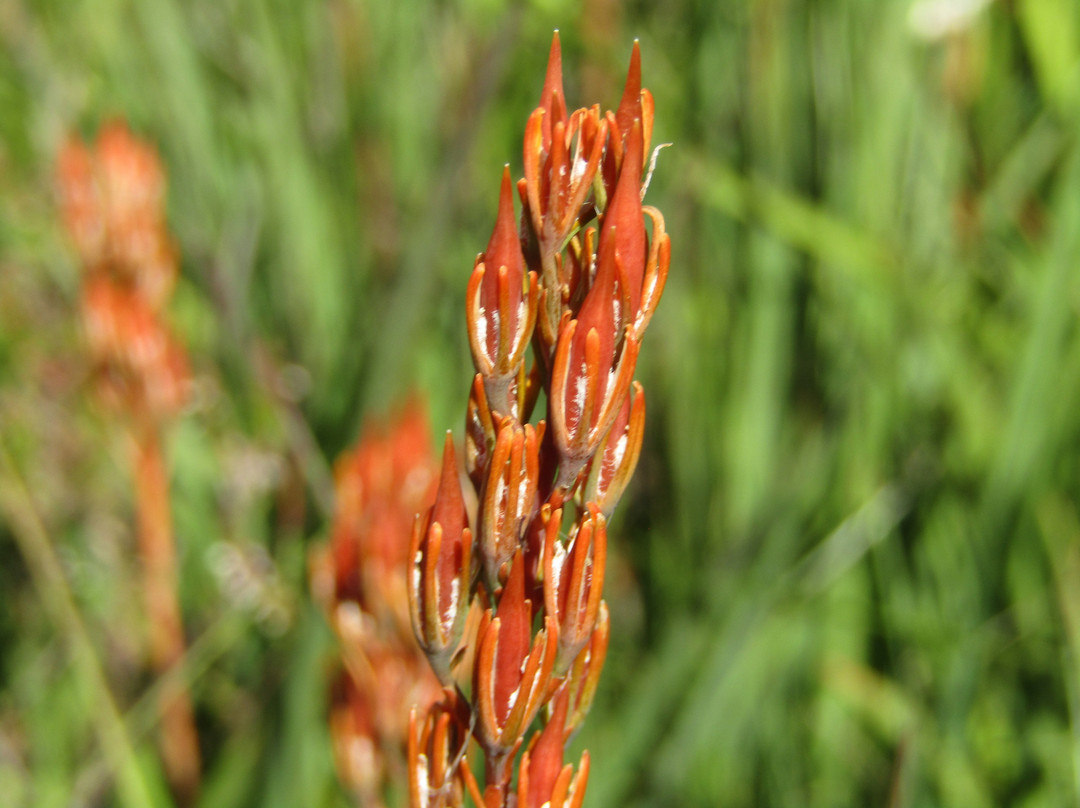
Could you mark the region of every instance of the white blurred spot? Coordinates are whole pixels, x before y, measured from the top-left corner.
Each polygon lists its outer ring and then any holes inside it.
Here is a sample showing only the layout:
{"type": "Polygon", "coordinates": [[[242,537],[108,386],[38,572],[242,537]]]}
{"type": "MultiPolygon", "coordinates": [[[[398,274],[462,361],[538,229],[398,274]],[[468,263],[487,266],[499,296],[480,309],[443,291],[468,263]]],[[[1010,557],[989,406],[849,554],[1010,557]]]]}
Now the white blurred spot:
{"type": "Polygon", "coordinates": [[[972,27],[978,15],[990,4],[991,0],[917,0],[910,8],[908,16],[908,25],[913,34],[927,41],[935,41],[960,33],[972,27]]]}

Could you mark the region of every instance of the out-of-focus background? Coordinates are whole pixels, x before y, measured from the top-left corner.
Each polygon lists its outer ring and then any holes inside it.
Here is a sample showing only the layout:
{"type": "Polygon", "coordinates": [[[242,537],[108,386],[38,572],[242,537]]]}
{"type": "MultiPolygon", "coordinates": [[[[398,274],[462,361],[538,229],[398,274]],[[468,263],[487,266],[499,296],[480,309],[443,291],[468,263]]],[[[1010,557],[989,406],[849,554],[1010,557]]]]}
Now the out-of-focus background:
{"type": "Polygon", "coordinates": [[[638,374],[650,397],[646,441],[639,470],[610,530],[611,649],[597,703],[574,747],[593,755],[586,806],[1066,806],[1080,799],[1080,149],[1080,6],[1072,0],[668,0],[664,3],[366,0],[8,0],[0,4],[0,806],[118,805],[110,759],[138,768],[153,805],[168,805],[153,743],[155,693],[175,684],[145,673],[126,433],[92,394],[79,312],[80,267],[58,216],[55,157],[65,139],[121,118],[158,149],[168,177],[168,219],[182,262],[168,316],[191,356],[196,396],[165,433],[189,649],[182,671],[194,698],[205,758],[201,808],[349,805],[334,773],[325,716],[333,637],[308,593],[307,548],[327,536],[334,458],[356,440],[363,422],[418,393],[427,399],[433,437],[450,427],[460,439],[471,367],[462,312],[466,278],[491,232],[502,164],[520,176],[523,123],[538,101],[552,28],[561,29],[569,105],[617,104],[633,38],[641,39],[644,83],[656,96],[656,141],[675,144],[661,153],[646,200],[664,211],[674,246],[670,282],[642,350],[638,374]]]}

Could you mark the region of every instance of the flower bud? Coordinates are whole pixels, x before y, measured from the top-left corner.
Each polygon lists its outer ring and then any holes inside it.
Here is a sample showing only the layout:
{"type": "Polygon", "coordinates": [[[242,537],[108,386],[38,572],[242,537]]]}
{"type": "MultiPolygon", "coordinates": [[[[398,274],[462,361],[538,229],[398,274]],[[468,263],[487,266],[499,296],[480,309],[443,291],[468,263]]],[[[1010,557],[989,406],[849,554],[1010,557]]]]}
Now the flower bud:
{"type": "Polygon", "coordinates": [[[641,87],[640,44],[635,40],[622,97],[616,112],[607,114],[610,131],[609,146],[605,156],[602,171],[603,184],[609,197],[614,189],[619,175],[624,166],[623,162],[628,138],[635,120],[640,120],[643,132],[642,151],[634,158],[638,163],[636,170],[640,174],[644,167],[644,156],[648,151],[654,120],[654,104],[651,92],[641,87]]]}
{"type": "Polygon", "coordinates": [[[614,262],[616,255],[621,259],[632,315],[629,319],[634,320],[641,306],[641,295],[647,256],[646,236],[641,201],[641,179],[642,135],[640,120],[635,119],[631,124],[626,143],[626,156],[602,223],[597,258],[598,268],[614,262]]]}
{"type": "Polygon", "coordinates": [[[599,107],[576,110],[568,119],[562,93],[561,54],[557,33],[553,40],[541,102],[528,119],[524,141],[524,179],[522,196],[536,241],[541,269],[540,334],[545,355],[550,351],[556,340],[562,315],[577,290],[563,263],[562,252],[575,228],[585,224],[594,214],[594,206],[586,202],[603,157],[608,135],[608,123],[600,114],[599,107]]]}
{"type": "Polygon", "coordinates": [[[554,705],[550,716],[543,730],[533,741],[523,755],[519,769],[518,792],[518,808],[542,808],[546,805],[552,808],[579,808],[583,800],[588,774],[589,760],[587,751],[582,754],[578,777],[573,777],[573,765],[563,765],[564,748],[568,738],[565,725],[567,715],[569,691],[564,684],[556,693],[552,700],[554,705]]]}
{"type": "Polygon", "coordinates": [[[645,410],[645,397],[641,386],[636,380],[633,384],[633,395],[625,398],[624,403],[591,463],[582,496],[584,501],[597,503],[605,517],[610,517],[630,480],[638,462],[644,432],[645,410]]]}
{"type": "Polygon", "coordinates": [[[502,414],[514,416],[518,414],[518,377],[523,373],[523,358],[535,324],[538,295],[535,273],[525,274],[523,257],[515,223],[512,185],[508,165],[504,170],[500,194],[499,211],[494,230],[486,250],[477,258],[467,291],[467,315],[469,339],[475,365],[483,377],[490,406],[502,414]]]}
{"type": "Polygon", "coordinates": [[[521,545],[522,534],[531,518],[535,505],[539,472],[539,447],[543,434],[543,421],[537,431],[531,424],[523,425],[509,417],[501,420],[489,467],[489,475],[483,488],[480,505],[478,547],[489,584],[493,589],[505,579],[507,564],[521,545]]]}
{"type": "Polygon", "coordinates": [[[465,434],[465,468],[476,491],[482,490],[488,463],[495,439],[495,427],[492,414],[488,404],[482,376],[479,372],[475,376],[467,407],[465,434]]]}
{"type": "Polygon", "coordinates": [[[618,283],[615,276],[622,275],[617,254],[614,263],[598,267],[596,281],[586,297],[577,321],[566,318],[560,331],[552,372],[550,410],[554,441],[560,455],[558,487],[570,489],[580,472],[596,451],[619,411],[628,392],[635,366],[639,345],[636,335],[628,331],[624,316],[629,303],[620,288],[625,289],[625,283],[618,283]]]}
{"type": "Polygon", "coordinates": [[[453,715],[461,710],[452,690],[448,688],[442,701],[433,704],[424,717],[422,724],[418,721],[416,707],[410,712],[407,751],[410,808],[448,808],[463,805],[463,772],[467,767],[458,758],[457,750],[462,744],[458,737],[462,717],[453,715]]]}
{"type": "Polygon", "coordinates": [[[531,601],[525,598],[524,557],[519,549],[515,556],[494,617],[489,609],[485,614],[477,634],[478,656],[474,665],[473,697],[479,713],[475,734],[489,753],[501,758],[515,748],[543,702],[550,680],[557,645],[557,629],[549,616],[545,618],[545,627],[531,641],[532,609],[531,601]]]}
{"type": "Polygon", "coordinates": [[[576,657],[567,677],[567,683],[570,693],[569,699],[570,709],[567,725],[567,731],[571,736],[582,725],[592,705],[606,656],[609,638],[609,615],[606,603],[601,601],[593,631],[588,644],[576,657]]]}
{"type": "Polygon", "coordinates": [[[436,500],[425,518],[417,517],[410,548],[409,604],[413,630],[443,685],[451,684],[450,664],[461,638],[468,607],[472,534],[467,524],[468,518],[461,490],[451,436],[448,431],[445,444],[442,470],[436,500]]]}
{"type": "Polygon", "coordinates": [[[591,640],[601,601],[606,559],[606,520],[595,505],[590,504],[588,512],[576,527],[568,544],[565,548],[557,536],[562,514],[561,510],[554,511],[547,522],[544,555],[544,591],[545,611],[552,617],[559,629],[559,640],[554,675],[561,676],[567,671],[583,647],[591,640]]]}

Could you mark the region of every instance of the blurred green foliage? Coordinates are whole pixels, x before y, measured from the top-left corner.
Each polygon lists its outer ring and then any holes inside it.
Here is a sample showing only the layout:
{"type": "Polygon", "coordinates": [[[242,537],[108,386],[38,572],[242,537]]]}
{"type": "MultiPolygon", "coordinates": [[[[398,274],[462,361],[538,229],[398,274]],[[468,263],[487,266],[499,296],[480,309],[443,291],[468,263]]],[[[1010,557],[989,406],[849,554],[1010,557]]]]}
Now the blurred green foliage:
{"type": "Polygon", "coordinates": [[[648,200],[665,212],[675,252],[670,282],[638,366],[650,403],[645,454],[615,526],[609,583],[613,643],[598,703],[575,747],[591,749],[590,806],[1063,806],[1080,800],[1080,332],[1080,6],[1070,0],[964,3],[957,0],[671,0],[665,3],[370,0],[8,0],[0,5],[0,805],[168,805],[152,742],[155,717],[143,668],[125,436],[90,397],[78,325],[79,268],[57,221],[52,171],[62,139],[120,116],[158,145],[169,174],[169,218],[182,253],[182,278],[171,311],[198,373],[198,401],[169,434],[175,524],[183,552],[182,594],[191,646],[183,668],[197,703],[207,765],[202,808],[348,805],[333,775],[324,709],[333,642],[306,592],[305,545],[325,534],[330,505],[329,463],[356,437],[361,420],[418,389],[429,399],[434,430],[461,427],[471,369],[462,314],[466,277],[490,233],[502,163],[520,173],[520,134],[539,93],[552,28],[561,28],[570,104],[616,104],[632,38],[641,38],[645,81],[657,99],[656,141],[675,144],[660,155],[648,200]]]}

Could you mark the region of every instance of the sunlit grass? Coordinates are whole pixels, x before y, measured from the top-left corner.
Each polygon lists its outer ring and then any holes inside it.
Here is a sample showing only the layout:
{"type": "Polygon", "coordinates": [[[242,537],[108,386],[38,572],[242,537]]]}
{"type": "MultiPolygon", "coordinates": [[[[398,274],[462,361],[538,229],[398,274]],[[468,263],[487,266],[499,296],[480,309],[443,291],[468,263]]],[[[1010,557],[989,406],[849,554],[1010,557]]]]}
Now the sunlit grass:
{"type": "Polygon", "coordinates": [[[1080,798],[1078,539],[1080,488],[1080,273],[1080,9],[1070,0],[989,3],[955,35],[927,42],[910,26],[910,2],[667,3],[652,9],[595,2],[335,3],[16,0],[0,9],[0,805],[167,805],[146,693],[157,684],[144,673],[141,617],[133,605],[133,503],[121,436],[90,394],[77,317],[79,271],[56,217],[53,158],[64,136],[121,116],[158,145],[169,174],[169,219],[182,253],[182,277],[170,315],[193,353],[197,400],[167,436],[190,654],[186,668],[205,751],[203,806],[346,806],[334,777],[323,711],[333,640],[306,593],[305,547],[327,529],[330,463],[357,436],[362,417],[422,390],[436,431],[462,429],[470,363],[461,316],[466,278],[489,233],[503,163],[520,172],[520,129],[535,103],[552,27],[561,29],[573,103],[600,93],[613,106],[632,38],[641,36],[662,151],[648,198],[664,210],[674,247],[671,276],[638,370],[649,395],[648,430],[638,475],[609,534],[612,645],[597,704],[577,742],[593,755],[587,805],[1061,807],[1080,798]],[[269,554],[277,623],[237,592],[215,563],[221,543],[269,554]]]}

